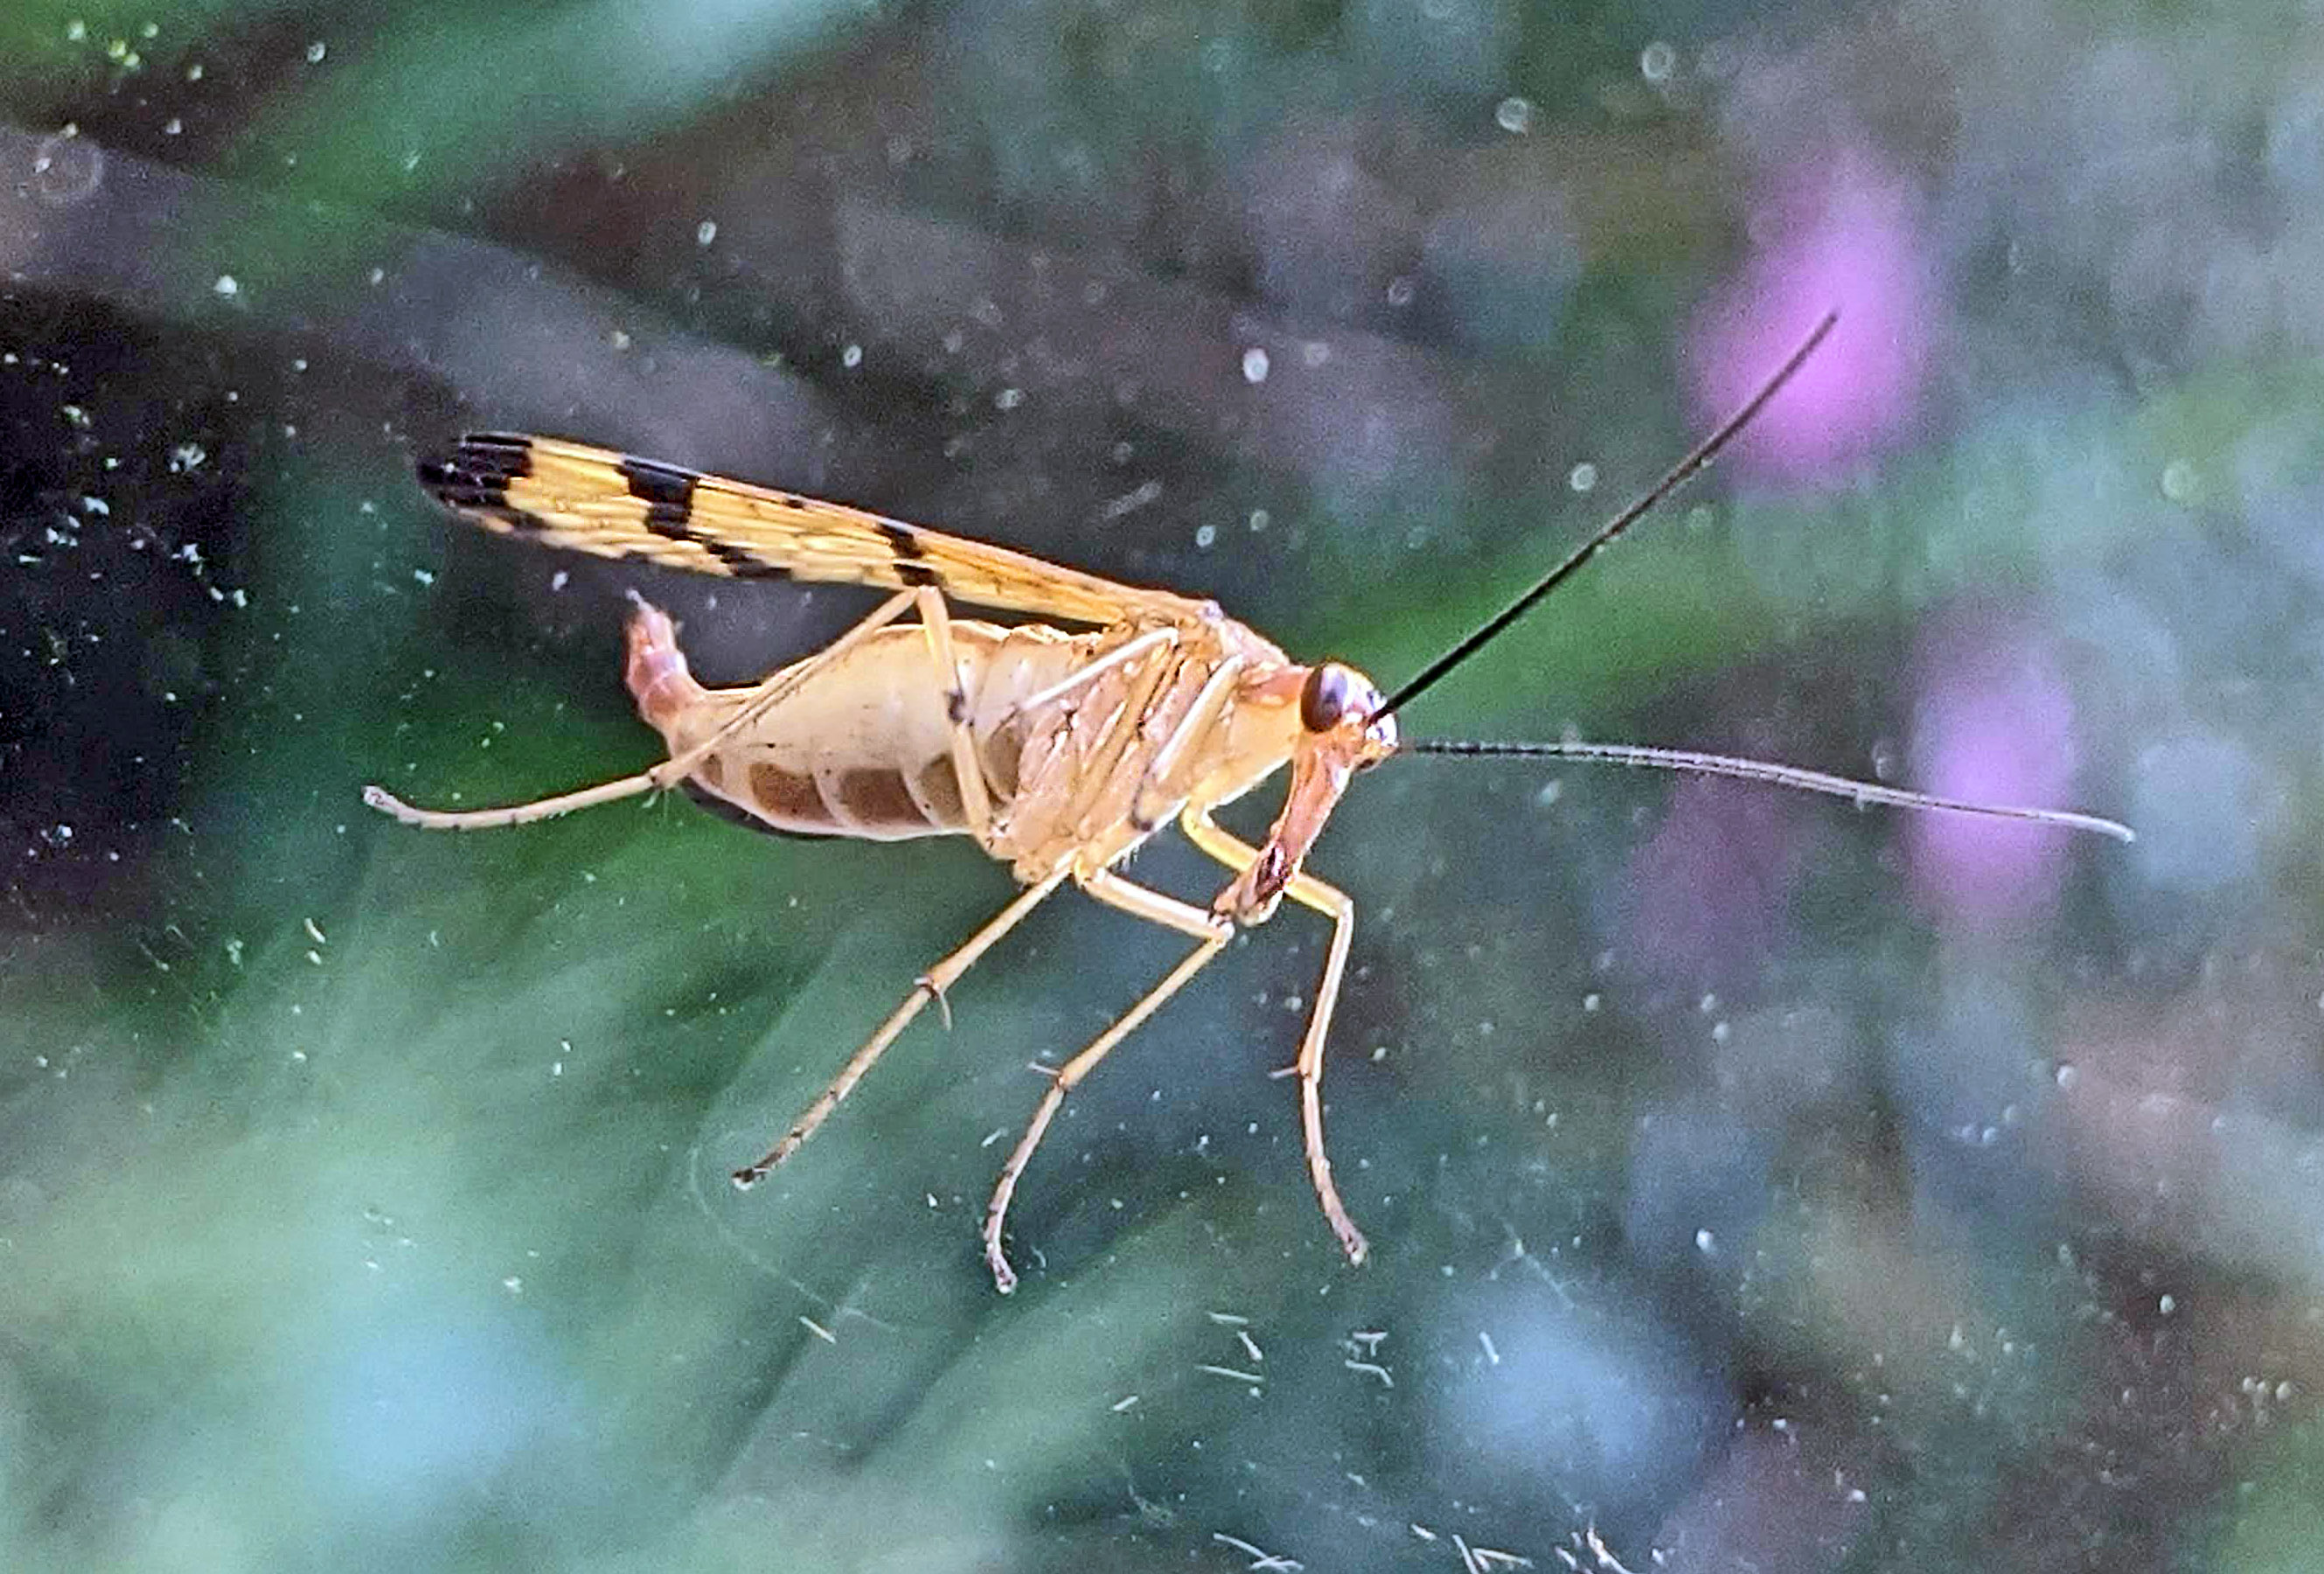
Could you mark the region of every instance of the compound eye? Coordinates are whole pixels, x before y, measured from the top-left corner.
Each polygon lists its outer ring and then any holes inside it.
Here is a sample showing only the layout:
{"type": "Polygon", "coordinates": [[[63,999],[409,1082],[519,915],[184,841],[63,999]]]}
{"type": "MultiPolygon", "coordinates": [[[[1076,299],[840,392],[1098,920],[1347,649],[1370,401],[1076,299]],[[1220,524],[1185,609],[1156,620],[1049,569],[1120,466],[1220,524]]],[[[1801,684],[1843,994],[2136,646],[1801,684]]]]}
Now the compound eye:
{"type": "Polygon", "coordinates": [[[1367,686],[1350,668],[1328,662],[1313,669],[1303,685],[1300,699],[1300,715],[1303,727],[1311,734],[1330,732],[1340,724],[1367,686]]]}

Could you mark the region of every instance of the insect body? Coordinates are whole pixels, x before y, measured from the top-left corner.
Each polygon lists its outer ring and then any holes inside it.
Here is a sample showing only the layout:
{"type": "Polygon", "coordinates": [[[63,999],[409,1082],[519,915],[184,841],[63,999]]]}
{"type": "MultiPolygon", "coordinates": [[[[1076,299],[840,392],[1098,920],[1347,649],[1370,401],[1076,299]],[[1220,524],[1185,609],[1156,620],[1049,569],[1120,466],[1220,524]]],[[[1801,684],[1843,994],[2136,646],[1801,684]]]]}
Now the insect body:
{"type": "MultiPolygon", "coordinates": [[[[868,617],[824,649],[746,688],[706,690],[691,677],[669,619],[641,599],[629,628],[626,680],[642,717],[663,736],[669,756],[649,772],[508,809],[448,812],[416,810],[374,786],[365,801],[407,823],[444,829],[518,824],[641,792],[675,787],[770,830],[887,839],[961,833],[1009,866],[1024,890],[962,946],[935,965],[770,1152],[734,1176],[748,1186],[797,1151],[914,1017],[1062,884],[1185,937],[1192,949],[1125,1014],[1060,1067],[998,1180],[982,1227],[986,1262],[1003,1293],[1016,1284],[1001,1240],[1012,1190],[1064,1098],[1110,1051],[1211,961],[1239,928],[1266,921],[1286,897],[1332,920],[1332,936],[1296,1060],[1305,1160],[1325,1218],[1351,1263],[1369,1248],[1338,1194],[1324,1148],[1320,1087],[1323,1050],[1353,937],[1354,903],[1302,866],[1351,777],[1400,750],[1394,712],[1498,634],[1710,459],[1797,367],[1833,324],[1827,317],[1753,400],[1628,509],[1601,528],[1517,600],[1388,697],[1340,662],[1303,665],[1209,602],[1115,583],[1007,551],[833,505],[552,439],[477,434],[420,474],[438,499],[482,527],[558,546],[733,577],[840,580],[894,590],[868,617]],[[1129,853],[1174,819],[1193,844],[1232,873],[1206,910],[1145,888],[1117,872],[1129,853]],[[1252,847],[1213,823],[1212,812],[1288,765],[1285,803],[1262,844],[1252,847]],[[1089,625],[1076,634],[1041,622],[1009,628],[952,616],[950,599],[1089,625]]],[[[1598,759],[1767,781],[1857,799],[2035,819],[2129,838],[2124,827],[2082,815],[1966,804],[1758,762],[1620,745],[1402,745],[1424,752],[1598,759]]]]}

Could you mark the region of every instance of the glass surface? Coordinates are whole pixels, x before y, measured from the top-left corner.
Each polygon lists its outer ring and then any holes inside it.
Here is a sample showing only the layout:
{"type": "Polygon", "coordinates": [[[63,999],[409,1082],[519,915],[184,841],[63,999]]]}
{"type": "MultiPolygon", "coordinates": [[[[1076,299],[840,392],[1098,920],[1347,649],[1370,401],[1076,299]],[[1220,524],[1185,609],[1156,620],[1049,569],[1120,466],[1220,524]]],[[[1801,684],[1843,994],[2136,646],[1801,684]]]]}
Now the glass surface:
{"type": "MultiPolygon", "coordinates": [[[[15,0],[0,15],[0,1564],[13,1569],[1139,1570],[2303,1569],[2324,1567],[2324,906],[2318,902],[2324,741],[2324,20],[2295,5],[1274,3],[693,4],[15,0]],[[1009,899],[1010,874],[961,839],[884,845],[758,837],[669,798],[463,837],[393,825],[358,801],[367,782],[436,806],[515,802],[644,768],[659,756],[620,683],[627,590],[670,608],[701,671],[739,683],[816,649],[874,604],[870,592],[691,579],[493,540],[433,506],[411,470],[468,428],[553,432],[832,497],[1219,603],[1305,660],[1336,655],[1390,687],[1499,606],[1707,431],[1829,306],[1840,330],[1719,468],[1400,718],[1408,737],[1620,740],[1744,754],[1934,791],[2119,816],[2137,844],[1612,768],[1402,758],[1356,782],[1310,861],[1359,914],[1323,1085],[1335,1171],[1373,1255],[1343,1261],[1308,1190],[1293,1060],[1329,928],[1297,906],[1249,932],[1075,1091],[1019,1187],[1008,1238],[1024,1285],[997,1295],[975,1244],[991,1181],[1056,1067],[1167,973],[1188,942],[1065,890],[949,991],[791,1163],[747,1195],[729,1186],[929,966],[1009,899]]],[[[1130,872],[1202,905],[1228,876],[1166,831],[1130,872]]],[[[1262,835],[1279,782],[1223,816],[1262,835]]]]}

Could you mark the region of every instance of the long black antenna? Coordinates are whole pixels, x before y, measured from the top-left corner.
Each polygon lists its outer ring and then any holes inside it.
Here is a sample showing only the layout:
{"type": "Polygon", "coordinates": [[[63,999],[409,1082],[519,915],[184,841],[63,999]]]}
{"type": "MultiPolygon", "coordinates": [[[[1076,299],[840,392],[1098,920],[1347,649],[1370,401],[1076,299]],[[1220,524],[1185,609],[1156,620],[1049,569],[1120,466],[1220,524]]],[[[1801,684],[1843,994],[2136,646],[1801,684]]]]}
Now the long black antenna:
{"type": "Polygon", "coordinates": [[[1388,716],[1431,687],[1504,631],[1599,552],[1702,469],[1748,424],[1809,358],[1839,321],[1837,310],[1827,311],[1783,364],[1767,378],[1748,402],[1711,433],[1648,490],[1595,532],[1510,605],[1445,651],[1391,694],[1373,717],[1388,716]]]}

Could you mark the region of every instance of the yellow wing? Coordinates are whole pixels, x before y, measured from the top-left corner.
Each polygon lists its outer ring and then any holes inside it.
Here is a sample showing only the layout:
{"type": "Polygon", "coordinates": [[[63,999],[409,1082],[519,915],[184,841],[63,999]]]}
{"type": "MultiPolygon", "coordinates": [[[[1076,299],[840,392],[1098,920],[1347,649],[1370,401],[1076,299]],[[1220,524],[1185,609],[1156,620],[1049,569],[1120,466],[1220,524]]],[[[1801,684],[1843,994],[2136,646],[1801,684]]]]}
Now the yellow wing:
{"type": "Polygon", "coordinates": [[[1130,587],[1002,548],[933,531],[838,505],[552,438],[480,432],[464,437],[451,457],[419,465],[420,480],[439,501],[485,529],[564,548],[733,578],[790,578],[893,588],[933,585],[952,599],[1047,617],[1103,625],[1139,617],[1177,621],[1201,616],[1204,603],[1162,591],[1130,587]]]}

